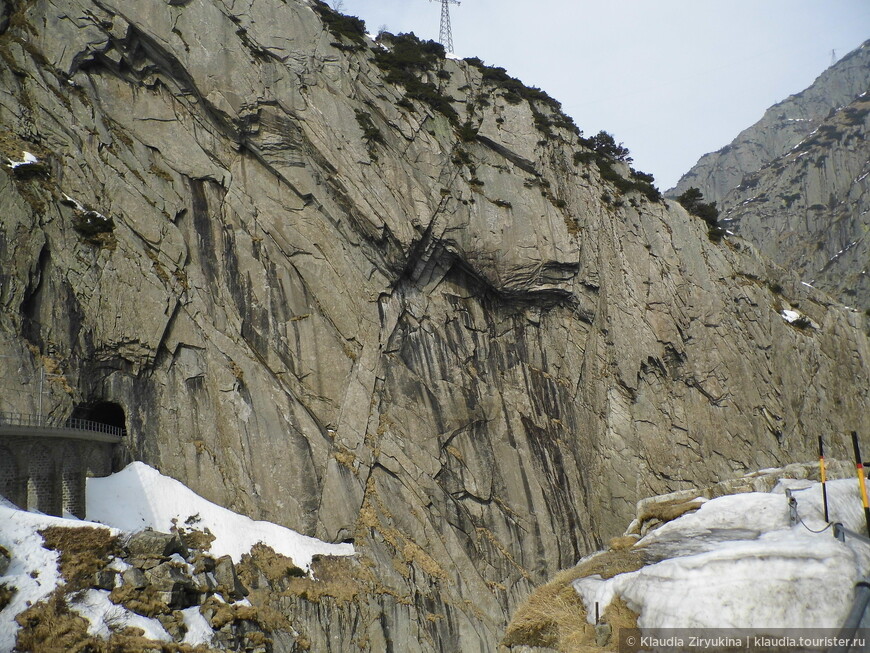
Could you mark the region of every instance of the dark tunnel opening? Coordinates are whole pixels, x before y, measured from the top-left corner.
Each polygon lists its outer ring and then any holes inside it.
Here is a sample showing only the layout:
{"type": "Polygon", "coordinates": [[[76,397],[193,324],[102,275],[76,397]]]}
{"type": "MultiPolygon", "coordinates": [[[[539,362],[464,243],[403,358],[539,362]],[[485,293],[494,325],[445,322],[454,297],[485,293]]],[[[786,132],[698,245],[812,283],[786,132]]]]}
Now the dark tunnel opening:
{"type": "Polygon", "coordinates": [[[104,401],[92,402],[94,403],[80,404],[75,408],[71,417],[74,419],[85,420],[101,424],[120,429],[126,429],[126,416],[123,407],[117,403],[104,401]]]}

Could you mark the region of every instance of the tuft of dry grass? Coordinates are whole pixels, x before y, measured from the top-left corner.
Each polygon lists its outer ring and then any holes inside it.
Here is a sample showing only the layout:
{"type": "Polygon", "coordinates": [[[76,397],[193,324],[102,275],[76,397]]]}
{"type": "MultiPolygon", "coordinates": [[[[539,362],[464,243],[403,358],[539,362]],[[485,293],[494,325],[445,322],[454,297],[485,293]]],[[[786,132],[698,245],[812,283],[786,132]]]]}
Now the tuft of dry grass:
{"type": "Polygon", "coordinates": [[[638,515],[638,521],[641,523],[654,519],[658,519],[662,522],[669,522],[689,512],[699,509],[703,502],[695,500],[674,499],[674,500],[657,503],[650,503],[644,506],[643,510],[638,515]]]}
{"type": "Polygon", "coordinates": [[[8,586],[4,583],[0,583],[0,611],[2,611],[11,601],[17,591],[17,588],[8,586]]]}
{"type": "MultiPolygon", "coordinates": [[[[606,578],[640,569],[645,563],[642,551],[621,549],[607,551],[569,569],[561,571],[550,581],[535,590],[517,610],[508,626],[502,643],[505,647],[522,645],[553,648],[566,653],[582,653],[603,650],[595,646],[596,638],[595,626],[587,623],[587,613],[582,601],[572,584],[577,579],[594,575],[606,578]]],[[[618,597],[605,610],[601,618],[601,623],[609,623],[616,633],[618,628],[636,627],[636,617],[618,597]]],[[[610,640],[616,642],[615,636],[610,640]]]]}
{"type": "Polygon", "coordinates": [[[92,639],[87,632],[88,621],[69,609],[62,591],[55,591],[45,601],[39,602],[17,616],[16,620],[21,627],[18,633],[15,650],[44,653],[70,653],[89,652],[93,650],[90,646],[92,639]]]}
{"type": "Polygon", "coordinates": [[[594,627],[586,622],[586,611],[581,599],[570,583],[584,575],[578,572],[578,568],[572,568],[559,573],[549,582],[535,590],[519,608],[508,626],[502,645],[507,646],[523,645],[554,648],[564,650],[562,644],[569,641],[594,641],[595,634],[594,627]]]}
{"type": "Polygon", "coordinates": [[[352,602],[359,594],[366,593],[374,579],[361,579],[360,574],[365,575],[352,558],[337,556],[316,556],[312,561],[311,568],[314,576],[317,580],[310,578],[291,578],[284,594],[289,595],[295,595],[312,602],[318,602],[324,597],[331,597],[340,602],[352,602]]]}
{"type": "Polygon", "coordinates": [[[253,546],[248,554],[243,554],[236,568],[243,586],[250,587],[254,585],[254,581],[258,576],[257,571],[262,572],[271,588],[284,589],[289,578],[301,578],[306,576],[305,572],[295,564],[291,558],[278,553],[261,541],[253,546]]]}
{"type": "Polygon", "coordinates": [[[109,529],[90,527],[64,527],[52,526],[39,531],[44,541],[45,548],[59,552],[59,562],[60,572],[67,584],[67,592],[90,587],[93,581],[94,574],[105,567],[110,558],[120,553],[119,537],[110,533],[109,529]]]}
{"type": "Polygon", "coordinates": [[[211,545],[216,538],[207,527],[205,530],[179,528],[178,533],[183,543],[188,550],[198,550],[203,552],[207,552],[211,549],[211,545]]]}
{"type": "Polygon", "coordinates": [[[172,612],[169,606],[159,598],[157,591],[150,584],[142,589],[135,589],[132,585],[126,584],[112,590],[109,595],[109,599],[114,603],[122,606],[135,613],[148,617],[154,617],[172,612]]]}
{"type": "Polygon", "coordinates": [[[210,624],[214,630],[218,630],[231,623],[242,621],[250,621],[260,623],[258,608],[248,605],[228,604],[220,601],[214,597],[210,597],[200,607],[200,612],[205,613],[211,611],[212,615],[209,619],[210,624]]]}

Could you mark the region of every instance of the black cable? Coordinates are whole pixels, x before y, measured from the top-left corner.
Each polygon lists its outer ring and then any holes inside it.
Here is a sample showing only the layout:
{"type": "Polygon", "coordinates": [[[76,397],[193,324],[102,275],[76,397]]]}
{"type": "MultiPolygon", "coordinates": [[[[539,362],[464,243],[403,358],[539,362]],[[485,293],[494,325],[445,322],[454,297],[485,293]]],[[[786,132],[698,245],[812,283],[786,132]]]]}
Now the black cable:
{"type": "Polygon", "coordinates": [[[819,530],[814,530],[808,527],[804,522],[802,518],[798,514],[798,521],[803,525],[805,529],[812,533],[817,534],[823,533],[829,528],[833,526],[832,522],[827,523],[827,524],[823,529],[819,530]]]}

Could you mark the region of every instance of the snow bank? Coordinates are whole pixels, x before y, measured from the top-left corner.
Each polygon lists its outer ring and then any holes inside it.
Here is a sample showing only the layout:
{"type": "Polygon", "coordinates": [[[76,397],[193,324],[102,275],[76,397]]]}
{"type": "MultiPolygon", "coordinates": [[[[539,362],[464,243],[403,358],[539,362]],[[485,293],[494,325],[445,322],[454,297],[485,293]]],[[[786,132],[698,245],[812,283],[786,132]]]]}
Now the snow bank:
{"type": "Polygon", "coordinates": [[[215,537],[210,552],[217,557],[229,554],[235,563],[256,544],[262,542],[281,554],[290,557],[298,567],[308,570],[313,556],[318,554],[338,556],[353,555],[354,547],[350,544],[330,544],[269,522],[253,520],[212,503],[198,495],[181,483],[140,462],[133,462],[120,472],[104,478],[88,478],[86,510],[89,519],[129,532],[150,528],[167,533],[173,526],[173,519],[182,528],[208,529],[215,537]]]}
{"type": "MultiPolygon", "coordinates": [[[[699,510],[670,522],[641,539],[636,546],[644,548],[653,563],[635,572],[620,574],[604,581],[599,575],[577,580],[574,584],[593,622],[596,601],[602,609],[618,594],[639,614],[638,624],[642,629],[671,628],[839,628],[850,608],[854,585],[870,568],[870,546],[847,538],[845,545],[834,538],[830,528],[825,529],[820,484],[806,481],[783,481],[770,493],[748,493],[721,497],[704,503],[699,510]],[[798,514],[803,523],[791,526],[785,489],[791,489],[798,502],[798,514]]],[[[828,482],[830,518],[857,532],[865,532],[864,517],[856,480],[844,480],[828,482]]]]}

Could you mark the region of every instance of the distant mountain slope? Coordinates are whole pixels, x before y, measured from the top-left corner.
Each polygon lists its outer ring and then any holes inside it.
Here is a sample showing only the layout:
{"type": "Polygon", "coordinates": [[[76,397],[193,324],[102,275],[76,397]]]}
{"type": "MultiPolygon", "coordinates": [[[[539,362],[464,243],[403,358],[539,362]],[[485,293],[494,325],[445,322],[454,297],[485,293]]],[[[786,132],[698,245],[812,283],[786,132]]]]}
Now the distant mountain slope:
{"type": "Polygon", "coordinates": [[[870,41],[866,41],[863,45],[846,56],[819,76],[811,86],[802,92],[791,96],[767,110],[761,120],[740,133],[730,144],[715,152],[704,155],[679,181],[666,195],[677,196],[691,186],[699,188],[707,199],[721,203],[729,191],[741,183],[745,175],[753,173],[791,149],[815,130],[834,111],[850,103],[870,87],[870,41]]]}
{"type": "Polygon", "coordinates": [[[845,304],[863,309],[870,308],[870,162],[870,149],[866,137],[870,122],[870,93],[866,93],[827,119],[809,136],[787,153],[745,178],[744,183],[727,195],[723,203],[728,207],[722,219],[728,227],[761,247],[767,254],[798,273],[804,281],[841,299],[845,304]]]}

